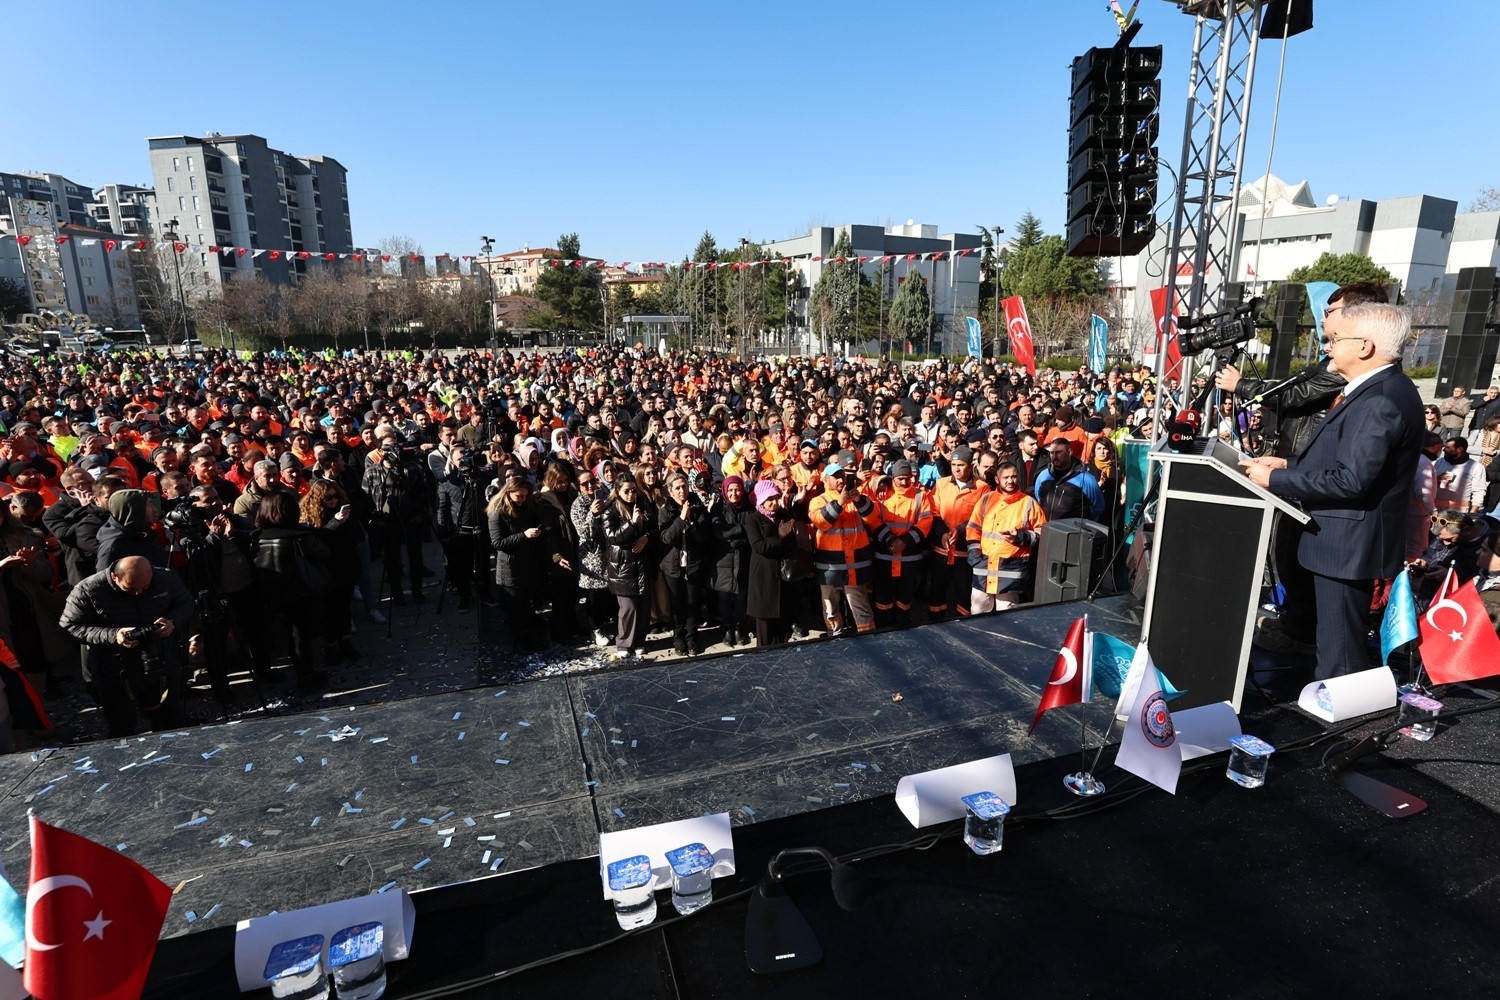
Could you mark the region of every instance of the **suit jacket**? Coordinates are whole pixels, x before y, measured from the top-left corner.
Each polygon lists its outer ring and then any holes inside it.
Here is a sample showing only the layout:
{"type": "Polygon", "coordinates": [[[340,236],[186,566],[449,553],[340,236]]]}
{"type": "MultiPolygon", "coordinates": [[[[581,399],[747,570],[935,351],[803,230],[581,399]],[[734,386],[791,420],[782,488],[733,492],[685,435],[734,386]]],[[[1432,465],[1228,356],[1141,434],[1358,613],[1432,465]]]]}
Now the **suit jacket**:
{"type": "Polygon", "coordinates": [[[1422,403],[1416,388],[1396,365],[1375,375],[1346,396],[1312,432],[1302,452],[1270,476],[1270,491],[1279,496],[1297,499],[1313,519],[1299,544],[1299,562],[1310,572],[1339,579],[1364,580],[1392,577],[1403,562],[1406,511],[1423,433],[1422,403]]]}

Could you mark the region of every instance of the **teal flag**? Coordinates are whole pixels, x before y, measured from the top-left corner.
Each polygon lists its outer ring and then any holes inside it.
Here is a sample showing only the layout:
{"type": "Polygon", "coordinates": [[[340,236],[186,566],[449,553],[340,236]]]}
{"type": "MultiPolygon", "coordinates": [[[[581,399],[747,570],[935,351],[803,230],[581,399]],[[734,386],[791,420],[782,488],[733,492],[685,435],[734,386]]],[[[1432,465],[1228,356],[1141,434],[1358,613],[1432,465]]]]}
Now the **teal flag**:
{"type": "Polygon", "coordinates": [[[1320,342],[1323,336],[1322,325],[1324,315],[1328,306],[1329,297],[1340,287],[1337,283],[1329,282],[1310,282],[1305,285],[1317,334],[1320,342]]]}
{"type": "Polygon", "coordinates": [[[1104,319],[1096,314],[1091,314],[1090,339],[1087,364],[1090,370],[1097,374],[1103,372],[1107,361],[1108,326],[1104,319]]]}
{"type": "Polygon", "coordinates": [[[1397,574],[1389,594],[1380,630],[1382,658],[1382,665],[1389,665],[1390,654],[1400,646],[1417,639],[1419,635],[1417,613],[1410,583],[1410,574],[1403,570],[1397,574]]]}
{"type": "MultiPolygon", "coordinates": [[[[1121,442],[1119,448],[1121,465],[1125,478],[1125,525],[1133,524],[1146,495],[1148,482],[1150,442],[1132,439],[1121,442]]],[[[1133,533],[1124,540],[1127,546],[1133,542],[1133,533]]]]}
{"type": "Polygon", "coordinates": [[[967,352],[969,357],[976,359],[982,359],[982,336],[981,325],[978,319],[972,316],[966,318],[967,342],[967,352]]]}
{"type": "MultiPolygon", "coordinates": [[[[1096,631],[1092,635],[1092,664],[1094,690],[1116,700],[1121,696],[1124,684],[1136,652],[1136,647],[1110,634],[1096,631]]],[[[1158,682],[1164,699],[1171,700],[1184,692],[1175,688],[1159,668],[1155,668],[1158,682]]]]}
{"type": "Polygon", "coordinates": [[[0,959],[13,968],[20,966],[25,954],[25,932],[24,928],[25,910],[24,900],[10,884],[4,876],[0,873],[0,959]]]}

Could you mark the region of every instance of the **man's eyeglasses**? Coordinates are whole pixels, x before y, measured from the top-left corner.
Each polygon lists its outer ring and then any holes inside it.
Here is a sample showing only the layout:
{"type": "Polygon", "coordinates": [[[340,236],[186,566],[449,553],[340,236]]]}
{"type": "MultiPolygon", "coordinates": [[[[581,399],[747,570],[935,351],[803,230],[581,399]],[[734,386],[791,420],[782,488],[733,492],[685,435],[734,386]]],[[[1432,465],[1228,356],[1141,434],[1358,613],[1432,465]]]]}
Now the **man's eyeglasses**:
{"type": "Polygon", "coordinates": [[[1323,318],[1326,320],[1327,318],[1344,309],[1344,305],[1343,304],[1326,307],[1323,314],[1323,318]]]}
{"type": "Polygon", "coordinates": [[[1335,344],[1342,341],[1364,341],[1370,339],[1366,337],[1352,336],[1337,336],[1330,338],[1325,337],[1322,342],[1326,347],[1330,347],[1335,344]]]}

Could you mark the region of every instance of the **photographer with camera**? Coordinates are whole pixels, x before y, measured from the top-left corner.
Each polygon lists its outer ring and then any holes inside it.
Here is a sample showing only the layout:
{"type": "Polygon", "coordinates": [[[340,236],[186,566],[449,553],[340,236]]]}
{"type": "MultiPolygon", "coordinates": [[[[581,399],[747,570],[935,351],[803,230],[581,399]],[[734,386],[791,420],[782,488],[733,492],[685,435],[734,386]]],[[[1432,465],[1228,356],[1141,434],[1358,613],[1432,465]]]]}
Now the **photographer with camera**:
{"type": "Polygon", "coordinates": [[[436,517],[436,532],[444,553],[447,566],[447,577],[459,594],[458,612],[466,612],[472,607],[473,587],[478,555],[482,551],[480,537],[483,499],[469,458],[470,448],[462,442],[455,440],[446,446],[447,467],[438,485],[436,517]]]}
{"type": "Polygon", "coordinates": [[[403,548],[406,553],[412,601],[423,604],[422,578],[429,573],[423,562],[422,544],[432,505],[432,492],[428,467],[413,449],[401,447],[396,430],[388,424],[375,429],[380,446],[367,454],[362,484],[375,509],[370,528],[373,541],[378,538],[385,565],[385,576],[389,580],[393,605],[405,604],[400,580],[403,548]]]}
{"type": "Polygon", "coordinates": [[[266,605],[254,584],[253,563],[258,534],[252,522],[228,511],[214,486],[198,485],[191,490],[188,505],[173,509],[164,520],[174,539],[174,546],[187,557],[182,571],[194,600],[196,625],[194,637],[199,643],[215,697],[226,710],[232,702],[228,686],[229,636],[231,629],[241,648],[248,650],[254,678],[260,683],[269,683],[273,653],[265,625],[266,605]]]}
{"type": "Polygon", "coordinates": [[[190,624],[193,608],[192,596],[174,573],[153,567],[149,559],[133,554],[86,578],[70,592],[59,623],[63,630],[85,646],[84,674],[87,688],[104,715],[110,737],[133,736],[138,724],[137,710],[144,714],[154,731],[172,730],[183,724],[179,644],[172,636],[190,624]]]}

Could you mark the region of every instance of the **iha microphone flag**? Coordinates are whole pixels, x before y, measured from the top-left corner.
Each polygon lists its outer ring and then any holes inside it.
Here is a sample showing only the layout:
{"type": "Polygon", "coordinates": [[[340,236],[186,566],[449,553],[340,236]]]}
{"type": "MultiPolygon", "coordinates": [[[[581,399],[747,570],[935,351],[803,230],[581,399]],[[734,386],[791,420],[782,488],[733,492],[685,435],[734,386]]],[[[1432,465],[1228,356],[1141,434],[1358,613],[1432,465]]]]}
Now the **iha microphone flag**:
{"type": "Polygon", "coordinates": [[[39,821],[33,814],[31,818],[31,880],[26,899],[26,937],[25,986],[37,1000],[137,1000],[141,995],[171,898],[171,889],[135,861],[85,838],[39,821]]]}
{"type": "Polygon", "coordinates": [[[1434,599],[1419,620],[1420,643],[1419,648],[1423,664],[1431,681],[1440,684],[1479,679],[1500,673],[1500,642],[1473,579],[1455,588],[1455,575],[1451,569],[1434,599]]]}
{"type": "Polygon", "coordinates": [[[1071,626],[1055,661],[1051,674],[1040,701],[1028,735],[1032,734],[1045,711],[1063,705],[1085,702],[1092,696],[1092,659],[1087,653],[1087,617],[1077,619],[1071,626]]]}

